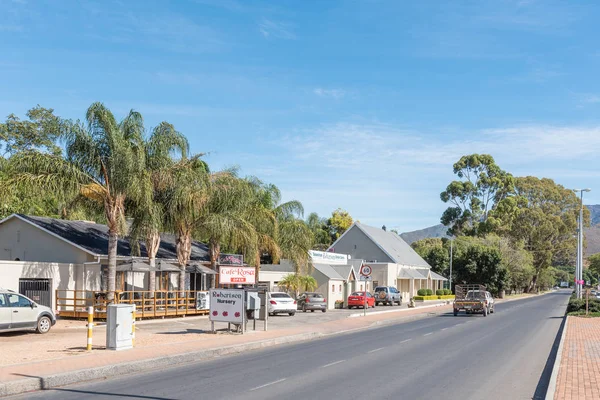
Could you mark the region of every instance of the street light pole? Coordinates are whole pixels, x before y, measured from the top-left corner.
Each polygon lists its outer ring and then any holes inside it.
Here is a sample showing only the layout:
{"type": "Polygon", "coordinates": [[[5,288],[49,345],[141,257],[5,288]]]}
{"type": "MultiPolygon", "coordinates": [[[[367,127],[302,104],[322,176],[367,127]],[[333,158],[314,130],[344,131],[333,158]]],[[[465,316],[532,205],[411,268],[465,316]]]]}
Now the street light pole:
{"type": "MultiPolygon", "coordinates": [[[[574,189],[573,191],[577,193],[578,191],[580,194],[580,208],[578,230],[578,249],[577,253],[576,274],[576,280],[581,281],[583,276],[583,193],[592,191],[587,187],[586,189],[574,189]]],[[[582,299],[582,286],[576,281],[576,292],[577,298],[582,299]]]]}
{"type": "Polygon", "coordinates": [[[450,264],[449,283],[449,288],[452,292],[452,276],[453,258],[453,241],[454,240],[450,239],[450,244],[451,242],[450,249],[450,264]]]}

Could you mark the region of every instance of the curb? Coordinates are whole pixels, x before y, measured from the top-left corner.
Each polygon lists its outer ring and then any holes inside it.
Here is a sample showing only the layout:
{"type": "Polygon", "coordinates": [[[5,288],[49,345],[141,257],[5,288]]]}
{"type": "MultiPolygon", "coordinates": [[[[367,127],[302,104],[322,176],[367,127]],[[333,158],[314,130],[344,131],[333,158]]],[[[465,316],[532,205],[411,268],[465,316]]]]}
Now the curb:
{"type": "MultiPolygon", "coordinates": [[[[412,308],[396,309],[389,310],[383,311],[379,311],[367,313],[367,318],[368,316],[377,315],[391,313],[395,313],[411,311],[423,309],[440,307],[448,305],[449,304],[443,303],[441,304],[429,305],[412,308]]],[[[351,314],[346,318],[351,318],[364,317],[364,313],[353,313],[355,314],[351,314]]]]}
{"type": "Polygon", "coordinates": [[[259,349],[272,346],[311,340],[328,336],[321,333],[307,333],[230,346],[150,359],[81,370],[41,377],[32,377],[0,384],[0,397],[9,396],[39,390],[46,390],[67,385],[129,374],[142,372],[180,365],[221,356],[240,353],[246,351],[259,349]]]}
{"type": "Polygon", "coordinates": [[[569,316],[567,315],[565,318],[565,323],[561,337],[550,380],[546,394],[545,400],[554,400],[555,396],[558,374],[560,367],[561,363],[564,340],[566,334],[569,316]]]}

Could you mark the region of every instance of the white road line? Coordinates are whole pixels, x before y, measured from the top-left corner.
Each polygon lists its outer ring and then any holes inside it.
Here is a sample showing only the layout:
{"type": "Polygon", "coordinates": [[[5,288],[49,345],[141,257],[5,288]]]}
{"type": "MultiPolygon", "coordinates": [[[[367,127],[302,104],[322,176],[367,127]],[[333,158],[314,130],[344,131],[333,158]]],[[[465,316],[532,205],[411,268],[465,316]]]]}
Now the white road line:
{"type": "Polygon", "coordinates": [[[284,378],[279,380],[265,384],[251,389],[248,391],[253,391],[270,386],[284,381],[288,378],[284,378]]]}
{"type": "Polygon", "coordinates": [[[441,331],[444,331],[448,329],[449,328],[445,328],[441,329],[441,331]]]}
{"type": "Polygon", "coordinates": [[[368,351],[368,353],[373,353],[381,350],[384,349],[383,347],[381,348],[379,348],[368,351]]]}
{"type": "Polygon", "coordinates": [[[412,340],[413,339],[407,339],[400,342],[401,343],[405,343],[412,340]]]}
{"type": "Polygon", "coordinates": [[[434,333],[432,332],[430,332],[423,335],[424,336],[428,336],[434,333]]]}
{"type": "Polygon", "coordinates": [[[322,368],[326,368],[331,366],[336,365],[345,361],[346,360],[340,360],[329,364],[327,364],[323,366],[320,367],[322,368]]]}

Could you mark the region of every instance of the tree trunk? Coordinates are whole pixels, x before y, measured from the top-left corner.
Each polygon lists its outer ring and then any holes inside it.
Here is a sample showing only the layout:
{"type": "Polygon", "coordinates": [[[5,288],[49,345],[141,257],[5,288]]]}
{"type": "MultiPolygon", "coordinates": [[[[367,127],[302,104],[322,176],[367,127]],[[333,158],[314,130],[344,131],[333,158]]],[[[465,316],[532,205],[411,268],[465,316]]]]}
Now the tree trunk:
{"type": "Polygon", "coordinates": [[[186,266],[184,265],[180,265],[181,272],[180,270],[179,275],[179,290],[180,292],[179,296],[184,298],[185,294],[185,285],[186,269],[185,271],[186,266]]]}
{"type": "Polygon", "coordinates": [[[160,233],[157,231],[152,231],[146,239],[146,248],[148,255],[149,259],[149,263],[152,269],[149,273],[148,290],[153,293],[156,289],[156,274],[154,270],[153,270],[156,264],[156,255],[158,251],[160,244],[160,233]]]}
{"type": "Polygon", "coordinates": [[[218,260],[218,259],[220,252],[220,245],[219,241],[213,238],[212,237],[209,241],[210,249],[210,255],[211,269],[212,269],[217,272],[218,260]]]}
{"type": "Polygon", "coordinates": [[[116,265],[118,236],[116,231],[112,229],[109,230],[108,251],[108,290],[107,299],[109,304],[114,303],[114,296],[116,288],[116,265]]]}
{"type": "MultiPolygon", "coordinates": [[[[156,274],[154,270],[150,270],[148,274],[148,289],[150,293],[151,291],[151,296],[154,297],[154,293],[156,290],[156,274]]],[[[156,259],[153,257],[149,259],[149,263],[152,269],[155,268],[156,263],[156,259]]]]}
{"type": "Polygon", "coordinates": [[[179,286],[180,296],[184,296],[185,286],[185,269],[190,260],[191,250],[191,228],[181,225],[178,230],[177,245],[177,255],[180,269],[179,278],[179,286]]]}

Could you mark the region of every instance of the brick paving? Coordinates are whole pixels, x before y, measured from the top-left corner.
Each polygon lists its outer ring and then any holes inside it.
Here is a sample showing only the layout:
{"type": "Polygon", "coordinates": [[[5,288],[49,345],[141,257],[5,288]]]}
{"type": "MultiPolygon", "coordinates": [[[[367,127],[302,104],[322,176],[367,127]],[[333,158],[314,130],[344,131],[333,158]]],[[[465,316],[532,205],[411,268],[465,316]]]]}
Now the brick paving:
{"type": "Polygon", "coordinates": [[[563,346],[554,400],[577,400],[600,399],[600,318],[569,317],[565,327],[566,331],[563,341],[563,346]]]}

